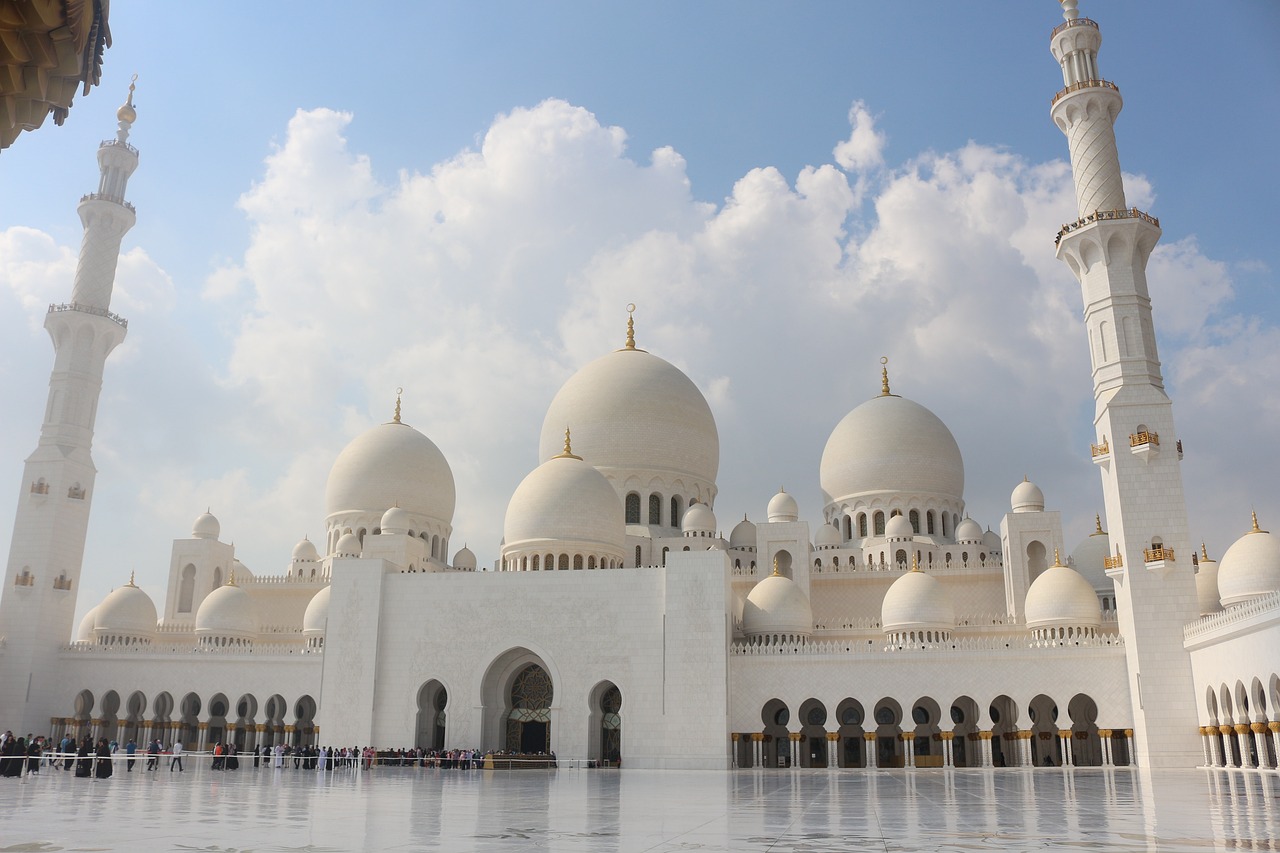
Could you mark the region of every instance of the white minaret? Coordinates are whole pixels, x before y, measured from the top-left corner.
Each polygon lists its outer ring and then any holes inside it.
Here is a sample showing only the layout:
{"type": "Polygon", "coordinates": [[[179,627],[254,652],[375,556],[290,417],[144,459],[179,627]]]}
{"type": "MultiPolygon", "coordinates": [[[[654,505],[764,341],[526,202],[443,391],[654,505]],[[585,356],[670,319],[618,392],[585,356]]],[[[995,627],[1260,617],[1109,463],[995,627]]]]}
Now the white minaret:
{"type": "Polygon", "coordinates": [[[1078,16],[1077,0],[1060,0],[1066,20],[1051,33],[1051,51],[1062,67],[1065,87],[1052,99],[1051,118],[1068,138],[1080,219],[1062,228],[1056,255],[1066,262],[1081,283],[1096,399],[1094,461],[1100,466],[1112,553],[1106,568],[1115,583],[1120,628],[1126,642],[1137,762],[1149,766],[1194,766],[1202,762],[1197,726],[1196,701],[1189,658],[1183,647],[1183,626],[1199,615],[1179,459],[1181,452],[1161,374],[1144,267],[1162,232],[1156,219],[1126,204],[1113,127],[1123,103],[1117,87],[1101,78],[1096,60],[1102,37],[1096,22],[1078,16]]]}
{"type": "Polygon", "coordinates": [[[6,642],[0,660],[0,728],[10,728],[18,735],[51,733],[50,716],[57,710],[70,708],[75,695],[58,682],[57,655],[60,646],[70,642],[96,471],[90,452],[106,357],[125,339],[127,322],[109,310],[122,236],[135,224],[135,209],[124,199],[127,181],[138,165],[138,151],[126,141],[135,116],[132,83],[127,102],[118,111],[117,137],[103,142],[97,151],[101,176],[98,191],[84,196],[78,208],[84,235],[70,304],[51,305],[44,321],[56,351],[38,446],[26,460],[0,606],[0,634],[6,642]]]}

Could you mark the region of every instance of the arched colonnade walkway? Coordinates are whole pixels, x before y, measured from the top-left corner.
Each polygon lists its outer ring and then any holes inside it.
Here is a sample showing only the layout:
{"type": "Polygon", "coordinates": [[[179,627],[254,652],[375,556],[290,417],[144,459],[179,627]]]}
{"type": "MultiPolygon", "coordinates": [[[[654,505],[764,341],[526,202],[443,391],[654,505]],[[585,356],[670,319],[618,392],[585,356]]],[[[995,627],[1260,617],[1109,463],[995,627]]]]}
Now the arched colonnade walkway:
{"type": "Polygon", "coordinates": [[[1050,696],[1036,695],[1024,707],[1005,694],[989,700],[985,715],[975,699],[965,695],[945,704],[925,695],[906,708],[889,696],[868,704],[851,697],[841,700],[832,714],[822,702],[812,697],[799,704],[795,713],[785,701],[774,697],[762,706],[760,731],[730,733],[732,762],[735,767],[869,768],[1087,766],[1125,766],[1131,763],[1132,728],[1101,728],[1097,725],[1098,707],[1092,697],[1082,693],[1074,695],[1062,710],[1050,696]]]}
{"type": "Polygon", "coordinates": [[[1272,673],[1264,684],[1261,678],[1255,676],[1247,686],[1241,679],[1231,685],[1224,683],[1206,688],[1204,708],[1209,723],[1200,727],[1206,766],[1269,769],[1280,769],[1280,675],[1272,673]]]}

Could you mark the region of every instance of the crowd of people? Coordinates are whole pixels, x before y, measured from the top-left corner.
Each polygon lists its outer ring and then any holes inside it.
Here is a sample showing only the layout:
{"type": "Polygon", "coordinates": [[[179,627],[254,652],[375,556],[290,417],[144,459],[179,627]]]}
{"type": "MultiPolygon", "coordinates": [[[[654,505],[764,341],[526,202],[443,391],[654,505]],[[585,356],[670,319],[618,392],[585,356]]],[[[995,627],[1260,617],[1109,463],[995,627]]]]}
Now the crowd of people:
{"type": "MultiPolygon", "coordinates": [[[[529,759],[540,766],[556,767],[555,753],[531,757],[502,752],[484,752],[478,749],[429,750],[421,748],[377,749],[366,747],[292,746],[287,744],[255,745],[250,752],[236,747],[234,742],[215,741],[207,754],[212,758],[211,769],[215,771],[234,771],[239,769],[242,756],[247,763],[251,754],[253,769],[265,768],[329,771],[359,768],[365,772],[374,767],[411,767],[449,769],[483,769],[487,759],[500,758],[506,763],[529,759]]],[[[10,730],[0,735],[0,778],[39,774],[42,766],[75,773],[76,777],[104,779],[113,776],[115,761],[124,761],[126,772],[131,772],[143,753],[132,737],[122,746],[115,739],[82,737],[78,742],[69,732],[56,744],[52,737],[37,736],[15,737],[10,730]]],[[[169,772],[183,772],[184,745],[179,739],[165,746],[158,738],[147,742],[145,771],[157,771],[167,760],[169,772]]]]}

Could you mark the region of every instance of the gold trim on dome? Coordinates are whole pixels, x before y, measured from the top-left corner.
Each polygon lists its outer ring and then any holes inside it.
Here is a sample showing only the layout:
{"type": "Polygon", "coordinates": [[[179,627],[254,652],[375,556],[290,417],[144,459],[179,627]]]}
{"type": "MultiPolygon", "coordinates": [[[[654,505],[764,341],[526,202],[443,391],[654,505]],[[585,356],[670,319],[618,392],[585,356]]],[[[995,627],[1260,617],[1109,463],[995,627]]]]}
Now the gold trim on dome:
{"type": "Polygon", "coordinates": [[[1100,514],[1095,514],[1095,520],[1096,528],[1094,532],[1090,536],[1106,535],[1106,531],[1102,527],[1100,519],[1100,514]]]}
{"type": "Polygon", "coordinates": [[[579,460],[583,458],[572,453],[570,429],[566,426],[564,437],[564,446],[562,452],[552,458],[563,458],[579,460]]]}
{"type": "Polygon", "coordinates": [[[1201,561],[1210,561],[1210,558],[1208,557],[1206,545],[1203,541],[1201,544],[1201,561]]]}
{"type": "Polygon", "coordinates": [[[1256,511],[1251,511],[1252,521],[1252,529],[1248,532],[1249,534],[1264,533],[1269,532],[1260,529],[1256,513],[1256,511]]]}
{"type": "Polygon", "coordinates": [[[900,396],[891,393],[890,386],[887,370],[888,357],[883,355],[879,362],[882,364],[882,387],[880,396],[884,397],[895,396],[900,396]]]}
{"type": "Polygon", "coordinates": [[[1052,567],[1064,567],[1060,560],[1060,554],[1059,549],[1055,546],[1055,561],[1052,567]]]}
{"type": "Polygon", "coordinates": [[[625,351],[647,352],[636,346],[634,327],[634,313],[636,309],[635,303],[630,303],[625,307],[628,313],[627,330],[625,343],[624,347],[617,351],[625,351]]]}

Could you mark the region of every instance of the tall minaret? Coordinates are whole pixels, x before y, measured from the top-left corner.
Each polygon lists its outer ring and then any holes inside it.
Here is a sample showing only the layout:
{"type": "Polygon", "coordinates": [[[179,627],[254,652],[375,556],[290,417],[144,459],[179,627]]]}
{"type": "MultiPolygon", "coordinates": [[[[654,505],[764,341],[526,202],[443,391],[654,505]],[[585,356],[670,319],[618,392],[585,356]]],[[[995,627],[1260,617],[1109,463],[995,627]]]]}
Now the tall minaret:
{"type": "Polygon", "coordinates": [[[1194,766],[1202,762],[1190,660],[1183,647],[1183,626],[1199,615],[1180,465],[1181,452],[1159,365],[1145,266],[1161,234],[1158,220],[1126,204],[1113,127],[1123,103],[1117,86],[1101,78],[1096,59],[1101,40],[1098,23],[1078,16],[1077,0],[1060,0],[1065,20],[1051,35],[1051,51],[1062,67],[1065,87],[1052,99],[1051,118],[1068,138],[1080,219],[1062,228],[1056,255],[1066,261],[1081,284],[1095,391],[1095,442],[1091,453],[1101,472],[1108,528],[1114,551],[1106,566],[1115,583],[1119,626],[1126,642],[1137,762],[1147,766],[1194,766]]]}
{"type": "Polygon", "coordinates": [[[138,164],[138,151],[126,141],[136,116],[131,83],[127,102],[117,110],[118,130],[115,137],[100,144],[97,157],[101,175],[98,190],[83,197],[78,208],[84,235],[70,303],[50,306],[44,323],[54,343],[54,362],[37,449],[26,459],[0,606],[0,634],[6,642],[0,658],[0,725],[19,734],[51,732],[50,715],[68,712],[75,695],[58,682],[57,652],[71,637],[96,470],[90,452],[106,357],[125,339],[127,322],[109,310],[122,237],[135,223],[135,210],[125,199],[126,183],[138,164]]]}

